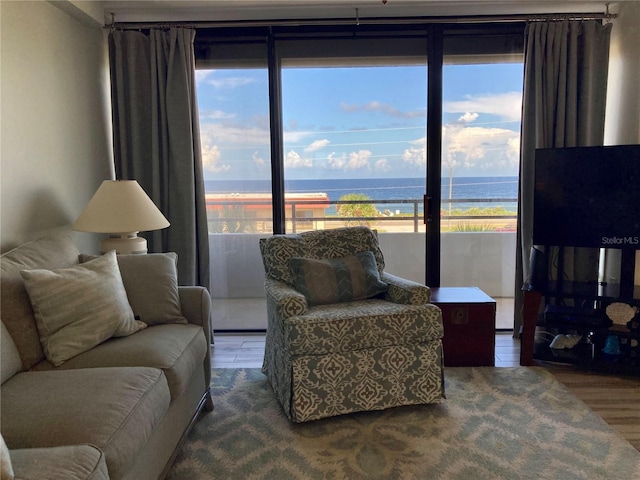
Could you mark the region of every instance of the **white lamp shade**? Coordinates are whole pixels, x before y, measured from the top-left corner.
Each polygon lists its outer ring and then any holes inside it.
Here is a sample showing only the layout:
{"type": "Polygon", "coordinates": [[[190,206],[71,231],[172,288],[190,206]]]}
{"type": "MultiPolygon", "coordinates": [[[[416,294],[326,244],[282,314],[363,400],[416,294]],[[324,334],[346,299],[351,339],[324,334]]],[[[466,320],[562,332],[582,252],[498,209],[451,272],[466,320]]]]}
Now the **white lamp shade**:
{"type": "Polygon", "coordinates": [[[84,210],[73,225],[73,229],[78,231],[100,233],[129,233],[167,228],[170,224],[136,180],[105,180],[101,185],[84,210]]]}

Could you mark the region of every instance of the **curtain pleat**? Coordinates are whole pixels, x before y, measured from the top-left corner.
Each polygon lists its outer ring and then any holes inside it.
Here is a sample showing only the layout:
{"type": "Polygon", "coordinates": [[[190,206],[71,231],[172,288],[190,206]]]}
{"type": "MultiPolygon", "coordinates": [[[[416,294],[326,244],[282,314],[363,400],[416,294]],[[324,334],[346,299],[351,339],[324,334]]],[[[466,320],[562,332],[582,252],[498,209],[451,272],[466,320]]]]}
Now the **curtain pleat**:
{"type": "MultiPolygon", "coordinates": [[[[525,32],[525,55],[518,221],[516,272],[514,335],[518,334],[522,321],[521,311],[523,298],[521,287],[529,278],[529,260],[532,243],[534,172],[535,149],[603,145],[609,44],[611,24],[602,25],[598,20],[584,21],[533,22],[527,25],[525,32]]],[[[564,248],[565,272],[569,280],[597,281],[597,267],[598,249],[564,248]]],[[[554,258],[557,252],[553,251],[547,257],[554,258]]]]}
{"type": "Polygon", "coordinates": [[[151,252],[172,251],[178,253],[178,276],[180,284],[209,286],[209,256],[204,181],[201,159],[193,47],[195,33],[194,29],[172,28],[167,30],[151,29],[148,34],[136,31],[112,31],[109,36],[113,112],[114,154],[116,179],[136,179],[172,224],[169,228],[150,232],[143,232],[151,252]]]}

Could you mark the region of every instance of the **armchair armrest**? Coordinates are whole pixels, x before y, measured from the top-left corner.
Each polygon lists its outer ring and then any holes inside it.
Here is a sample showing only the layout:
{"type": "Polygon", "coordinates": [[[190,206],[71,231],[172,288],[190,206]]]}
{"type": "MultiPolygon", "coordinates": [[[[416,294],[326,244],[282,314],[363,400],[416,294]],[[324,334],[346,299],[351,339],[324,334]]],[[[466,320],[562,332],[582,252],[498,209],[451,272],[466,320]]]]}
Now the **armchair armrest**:
{"type": "Polygon", "coordinates": [[[389,288],[385,295],[385,299],[394,303],[414,305],[430,304],[431,294],[431,289],[426,286],[410,280],[395,276],[384,271],[381,276],[382,281],[388,284],[389,288]]]}
{"type": "Polygon", "coordinates": [[[277,318],[282,319],[306,313],[308,306],[305,296],[286,283],[267,278],[265,280],[265,290],[268,308],[277,318]]]}

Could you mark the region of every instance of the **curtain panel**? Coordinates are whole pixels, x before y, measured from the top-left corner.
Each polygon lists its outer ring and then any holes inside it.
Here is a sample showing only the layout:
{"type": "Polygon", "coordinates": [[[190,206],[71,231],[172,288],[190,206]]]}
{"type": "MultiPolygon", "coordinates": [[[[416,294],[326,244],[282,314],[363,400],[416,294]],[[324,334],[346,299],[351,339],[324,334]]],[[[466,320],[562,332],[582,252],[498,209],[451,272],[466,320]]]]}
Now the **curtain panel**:
{"type": "Polygon", "coordinates": [[[148,34],[140,31],[112,31],[109,35],[109,52],[111,76],[115,171],[117,179],[136,179],[172,224],[167,229],[143,233],[152,252],[173,251],[178,254],[178,279],[180,284],[209,286],[209,254],[205,192],[201,158],[193,46],[196,30],[180,28],[151,29],[148,34]]]}
{"type": "MultiPolygon", "coordinates": [[[[529,262],[532,243],[533,215],[534,165],[536,148],[555,148],[602,145],[604,140],[604,130],[606,95],[611,24],[603,25],[597,20],[583,21],[566,21],[532,22],[525,28],[525,52],[519,196],[516,272],[514,336],[518,334],[522,321],[521,311],[523,298],[522,285],[529,280],[529,262]]],[[[565,247],[563,254],[565,260],[564,271],[568,280],[597,281],[598,249],[573,248],[565,247]]],[[[548,258],[554,258],[557,252],[549,252],[548,258]]]]}

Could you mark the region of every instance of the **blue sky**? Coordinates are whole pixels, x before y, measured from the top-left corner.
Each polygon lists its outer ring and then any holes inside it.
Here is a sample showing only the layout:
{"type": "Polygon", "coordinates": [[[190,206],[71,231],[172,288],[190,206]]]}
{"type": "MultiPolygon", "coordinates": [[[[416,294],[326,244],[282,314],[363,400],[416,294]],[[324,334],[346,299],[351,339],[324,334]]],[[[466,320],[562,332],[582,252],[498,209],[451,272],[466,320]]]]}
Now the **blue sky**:
{"type": "MultiPolygon", "coordinates": [[[[396,67],[310,68],[283,69],[283,114],[286,179],[328,178],[376,178],[425,177],[426,66],[400,66],[396,67]]],[[[443,83],[443,176],[482,176],[517,175],[519,142],[522,64],[491,64],[487,65],[445,65],[443,83]]],[[[198,70],[197,83],[205,179],[270,179],[268,96],[267,70],[198,70]]]]}

